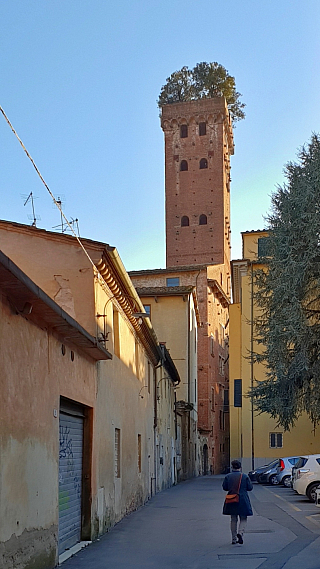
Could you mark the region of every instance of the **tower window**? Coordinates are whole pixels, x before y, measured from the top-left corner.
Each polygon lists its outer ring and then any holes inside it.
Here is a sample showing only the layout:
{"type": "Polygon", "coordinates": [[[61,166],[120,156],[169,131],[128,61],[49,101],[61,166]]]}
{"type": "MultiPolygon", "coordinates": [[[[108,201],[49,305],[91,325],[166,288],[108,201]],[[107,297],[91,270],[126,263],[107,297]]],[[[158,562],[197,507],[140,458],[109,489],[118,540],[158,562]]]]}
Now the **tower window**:
{"type": "Polygon", "coordinates": [[[182,160],[180,164],[180,171],[187,171],[188,169],[188,162],[186,160],[182,160]]]}
{"type": "Polygon", "coordinates": [[[199,122],[199,136],[207,135],[206,134],[206,124],[205,122],[201,122],[200,124],[199,122]]]}
{"type": "Polygon", "coordinates": [[[208,168],[208,162],[206,158],[202,158],[200,161],[199,166],[200,169],[204,169],[208,168]]]}
{"type": "Polygon", "coordinates": [[[180,126],[180,138],[187,138],[188,136],[188,126],[184,124],[180,126]]]}
{"type": "Polygon", "coordinates": [[[180,282],[179,277],[170,277],[166,279],[166,286],[168,287],[172,287],[179,286],[180,282]]]}
{"type": "Polygon", "coordinates": [[[206,225],[207,223],[207,216],[205,214],[201,214],[199,218],[199,225],[206,225]]]}
{"type": "Polygon", "coordinates": [[[181,221],[181,225],[182,227],[189,226],[189,220],[188,216],[182,216],[181,221]]]}

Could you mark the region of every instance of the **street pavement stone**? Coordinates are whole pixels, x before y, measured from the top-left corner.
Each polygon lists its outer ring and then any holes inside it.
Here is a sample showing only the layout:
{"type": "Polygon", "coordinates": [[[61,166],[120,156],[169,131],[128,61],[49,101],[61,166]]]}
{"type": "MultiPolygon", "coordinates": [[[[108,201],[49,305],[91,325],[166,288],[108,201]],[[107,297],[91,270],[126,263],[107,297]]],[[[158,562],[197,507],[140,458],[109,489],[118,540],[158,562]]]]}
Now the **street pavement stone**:
{"type": "Polygon", "coordinates": [[[244,537],[244,545],[231,545],[230,517],[221,515],[225,492],[221,488],[223,476],[207,476],[189,480],[156,495],[142,508],[123,519],[113,529],[91,545],[63,563],[63,569],[235,569],[308,569],[320,569],[320,540],[318,528],[313,532],[288,514],[263,493],[263,487],[255,486],[251,496],[255,515],[248,518],[247,532],[244,537]]]}

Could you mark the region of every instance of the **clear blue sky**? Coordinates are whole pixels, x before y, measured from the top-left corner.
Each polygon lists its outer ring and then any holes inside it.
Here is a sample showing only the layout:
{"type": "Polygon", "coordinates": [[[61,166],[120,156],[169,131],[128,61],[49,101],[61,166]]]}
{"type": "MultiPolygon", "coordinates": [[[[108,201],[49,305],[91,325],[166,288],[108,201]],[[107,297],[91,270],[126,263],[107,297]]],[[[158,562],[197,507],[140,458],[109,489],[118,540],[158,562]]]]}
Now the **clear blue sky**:
{"type": "MultiPolygon", "coordinates": [[[[295,159],[297,149],[310,139],[311,132],[320,132],[320,0],[235,0],[159,1],[147,0],[10,0],[0,4],[1,87],[0,102],[54,194],[65,196],[64,209],[67,217],[79,218],[81,236],[103,241],[116,246],[128,270],[165,267],[164,198],[164,149],[156,102],[161,87],[171,73],[185,65],[191,67],[202,61],[218,61],[235,77],[238,89],[243,95],[247,117],[237,125],[235,132],[235,154],[232,158],[232,258],[241,257],[241,231],[262,228],[272,192],[276,185],[283,182],[283,166],[287,161],[295,159]]],[[[24,207],[22,196],[32,191],[36,197],[36,212],[41,218],[37,226],[50,230],[59,223],[59,214],[53,207],[49,196],[3,118],[0,115],[1,167],[0,185],[1,207],[0,218],[29,224],[30,207],[24,207]]]]}

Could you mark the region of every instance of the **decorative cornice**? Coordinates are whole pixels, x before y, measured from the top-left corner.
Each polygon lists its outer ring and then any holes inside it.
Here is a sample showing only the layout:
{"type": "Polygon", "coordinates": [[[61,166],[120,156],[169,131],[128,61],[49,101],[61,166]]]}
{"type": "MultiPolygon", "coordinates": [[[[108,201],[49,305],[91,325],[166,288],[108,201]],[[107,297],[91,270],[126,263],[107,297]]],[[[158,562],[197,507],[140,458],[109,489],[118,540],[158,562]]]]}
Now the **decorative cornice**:
{"type": "Polygon", "coordinates": [[[95,265],[113,295],[114,299],[118,303],[133,329],[139,340],[145,349],[153,365],[157,365],[160,359],[161,355],[156,336],[149,319],[144,319],[140,325],[139,320],[133,314],[137,312],[144,312],[144,308],[132,284],[131,287],[126,283],[122,273],[121,267],[116,261],[116,257],[113,253],[116,249],[108,247],[104,249],[102,259],[95,265]]]}
{"type": "Polygon", "coordinates": [[[219,284],[215,279],[208,279],[208,285],[212,290],[217,297],[220,303],[223,307],[224,308],[228,308],[229,304],[230,304],[230,300],[219,284]]]}

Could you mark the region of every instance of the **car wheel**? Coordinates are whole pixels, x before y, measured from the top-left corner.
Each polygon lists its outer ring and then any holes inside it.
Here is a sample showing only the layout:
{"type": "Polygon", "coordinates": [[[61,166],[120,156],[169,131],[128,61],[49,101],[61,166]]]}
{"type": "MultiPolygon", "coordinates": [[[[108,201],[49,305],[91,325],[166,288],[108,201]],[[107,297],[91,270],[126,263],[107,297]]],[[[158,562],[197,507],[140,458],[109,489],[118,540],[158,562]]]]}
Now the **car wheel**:
{"type": "Polygon", "coordinates": [[[311,484],[307,489],[306,492],[307,498],[308,496],[309,501],[314,502],[316,501],[316,489],[320,487],[320,486],[319,482],[311,484]]]}
{"type": "Polygon", "coordinates": [[[279,483],[278,479],[276,474],[274,474],[269,477],[269,483],[273,485],[278,485],[279,483]]]}
{"type": "Polygon", "coordinates": [[[291,488],[292,487],[291,482],[291,477],[289,476],[285,476],[282,480],[282,482],[283,486],[287,488],[291,488]]]}
{"type": "Polygon", "coordinates": [[[260,485],[261,483],[261,479],[259,475],[256,475],[256,480],[260,485]]]}

